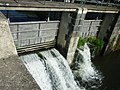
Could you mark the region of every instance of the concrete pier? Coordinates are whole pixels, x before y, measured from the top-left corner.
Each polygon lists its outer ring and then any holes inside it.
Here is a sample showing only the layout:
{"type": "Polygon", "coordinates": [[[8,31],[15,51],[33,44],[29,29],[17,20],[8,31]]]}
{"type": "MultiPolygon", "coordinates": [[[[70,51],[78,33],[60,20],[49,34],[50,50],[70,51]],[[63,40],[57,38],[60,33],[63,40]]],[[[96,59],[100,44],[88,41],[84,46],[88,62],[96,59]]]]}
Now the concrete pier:
{"type": "Polygon", "coordinates": [[[77,46],[80,34],[80,28],[83,21],[87,12],[87,10],[85,7],[84,9],[80,8],[75,12],[73,13],[63,12],[60,25],[59,33],[57,43],[58,47],[62,49],[64,53],[67,60],[69,64],[71,64],[73,60],[74,56],[77,46]]]}
{"type": "Polygon", "coordinates": [[[102,40],[106,37],[106,33],[109,27],[110,29],[112,22],[112,20],[114,15],[109,13],[107,14],[105,14],[103,21],[101,25],[101,27],[99,31],[98,37],[102,40]]]}
{"type": "Polygon", "coordinates": [[[105,51],[106,54],[116,50],[120,49],[120,40],[119,42],[120,38],[120,12],[117,19],[116,23],[115,21],[115,26],[114,27],[111,35],[108,43],[105,51]]]}
{"type": "Polygon", "coordinates": [[[15,47],[14,42],[12,38],[11,32],[9,26],[8,22],[4,15],[0,12],[0,59],[5,58],[7,58],[12,55],[17,55],[17,52],[15,47]]]}

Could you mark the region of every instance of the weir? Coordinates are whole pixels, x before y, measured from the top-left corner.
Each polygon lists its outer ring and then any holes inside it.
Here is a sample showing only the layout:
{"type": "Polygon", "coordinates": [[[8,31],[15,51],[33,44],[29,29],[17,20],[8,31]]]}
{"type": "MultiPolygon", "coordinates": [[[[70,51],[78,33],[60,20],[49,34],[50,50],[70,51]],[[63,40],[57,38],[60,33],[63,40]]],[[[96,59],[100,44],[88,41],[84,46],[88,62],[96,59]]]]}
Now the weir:
{"type": "MultiPolygon", "coordinates": [[[[13,20],[17,18],[14,14],[17,12],[18,17],[20,17],[19,14],[25,17],[24,14],[26,15],[28,13],[28,15],[26,16],[29,17],[31,16],[29,14],[33,14],[34,12],[32,12],[30,13],[24,11],[6,11],[2,11],[6,17],[7,19],[8,17],[10,29],[18,52],[19,54],[22,53],[38,50],[41,50],[49,48],[56,47],[62,54],[67,60],[69,64],[72,63],[73,57],[74,59],[75,50],[76,50],[79,38],[80,37],[84,38],[87,37],[97,37],[106,42],[105,43],[102,54],[103,53],[107,53],[104,51],[108,51],[106,49],[108,42],[111,38],[110,37],[112,33],[117,20],[119,15],[115,13],[110,13],[108,14],[104,13],[88,12],[88,9],[84,8],[79,8],[77,11],[73,12],[59,12],[55,15],[57,16],[58,14],[59,18],[58,19],[54,18],[55,14],[54,12],[45,12],[45,15],[43,11],[39,14],[40,13],[36,12],[35,13],[37,13],[36,15],[44,16],[41,22],[39,19],[40,17],[35,18],[36,22],[35,20],[34,22],[34,18],[29,21],[24,21],[24,22],[19,19],[19,21],[20,22],[13,20]],[[13,16],[11,13],[13,12],[13,16]]],[[[116,28],[119,24],[119,21],[117,26],[116,24],[116,28]]],[[[23,20],[25,20],[24,17],[23,20]]]]}
{"type": "MultiPolygon", "coordinates": [[[[16,2],[17,0],[10,0],[12,1],[6,0],[7,1],[0,0],[0,28],[0,62],[1,66],[0,71],[4,74],[0,74],[2,78],[1,82],[3,87],[10,90],[17,89],[31,90],[32,89],[40,89],[40,86],[44,90],[44,89],[49,90],[55,89],[60,90],[68,89],[73,90],[79,90],[74,80],[68,64],[70,65],[73,61],[79,38],[80,37],[96,37],[102,39],[105,43],[103,50],[104,54],[109,52],[114,45],[114,44],[118,42],[119,35],[118,35],[120,28],[120,18],[119,7],[99,6],[96,9],[96,5],[91,6],[91,5],[82,6],[78,4],[65,3],[61,2],[56,4],[55,2],[48,3],[44,5],[39,2],[31,2],[27,3],[23,2],[16,2]],[[12,15],[7,13],[12,10],[16,10],[20,12],[24,13],[32,11],[27,17],[31,16],[38,11],[45,11],[41,14],[37,14],[39,18],[32,20],[28,21],[24,21],[24,17],[20,22],[12,20],[15,19],[12,15]],[[26,54],[30,52],[34,52],[42,50],[50,49],[51,48],[55,48],[58,50],[52,49],[50,50],[32,54],[20,56],[22,63],[19,59],[18,54],[26,54]],[[36,74],[36,72],[41,72],[37,69],[38,67],[35,65],[42,65],[38,68],[41,70],[43,74],[36,74]],[[40,16],[44,16],[44,20],[39,20],[40,16]],[[51,18],[58,15],[60,19],[51,18]],[[14,84],[12,89],[11,88],[11,81],[14,84]],[[64,56],[64,58],[59,54],[57,50],[64,56]],[[41,77],[46,77],[45,82],[41,77]],[[59,12],[59,14],[52,14],[55,12],[59,12]],[[46,83],[50,86],[47,86],[43,83],[46,83]],[[25,83],[24,79],[28,80],[25,83]],[[30,64],[33,63],[34,67],[30,64]],[[6,12],[4,15],[4,9],[6,12]],[[43,80],[41,84],[40,80],[43,80]],[[10,75],[10,78],[7,76],[10,75]],[[67,61],[66,63],[65,58],[67,61]]],[[[80,87],[83,89],[85,88],[80,87]]]]}
{"type": "MultiPolygon", "coordinates": [[[[12,34],[18,53],[22,53],[36,50],[45,49],[53,47],[57,47],[57,48],[67,60],[69,64],[72,63],[79,38],[80,37],[84,37],[82,38],[89,37],[97,37],[105,41],[105,45],[102,53],[106,53],[106,48],[110,47],[111,46],[107,44],[112,38],[109,37],[111,36],[112,32],[117,30],[113,29],[119,25],[115,25],[119,15],[119,5],[116,7],[112,7],[114,6],[113,1],[109,4],[106,2],[102,2],[101,5],[91,5],[91,2],[86,2],[85,6],[80,4],[75,3],[71,3],[68,0],[56,2],[54,1],[49,2],[45,1],[43,5],[43,1],[39,0],[37,1],[33,0],[27,1],[28,0],[23,1],[19,0],[14,0],[10,1],[6,0],[7,1],[0,0],[1,5],[0,8],[1,10],[5,10],[8,11],[5,16],[9,19],[10,19],[10,23],[9,23],[12,34]],[[28,12],[32,11],[33,12],[28,14],[32,14],[34,12],[42,11],[43,17],[47,18],[41,21],[35,19],[36,21],[32,20],[30,21],[24,22],[24,18],[23,21],[19,22],[11,22],[12,17],[8,18],[12,15],[9,16],[9,11],[13,11],[11,10],[15,10],[19,12],[28,12]],[[49,19],[54,16],[53,12],[59,12],[58,16],[59,15],[60,15],[59,20],[57,19],[51,20],[53,19],[49,19]],[[96,13],[97,17],[95,18],[89,19],[85,17],[91,17],[93,14],[93,18],[95,13],[96,13]],[[108,5],[113,5],[111,6],[104,6],[108,4],[108,5]],[[113,26],[109,25],[107,24],[113,24],[113,26]],[[112,19],[110,20],[106,19],[108,18],[112,19]],[[109,23],[106,22],[109,21],[109,23]],[[101,14],[102,16],[99,15],[101,14]]],[[[38,12],[38,17],[42,18],[40,14],[38,12]]]]}

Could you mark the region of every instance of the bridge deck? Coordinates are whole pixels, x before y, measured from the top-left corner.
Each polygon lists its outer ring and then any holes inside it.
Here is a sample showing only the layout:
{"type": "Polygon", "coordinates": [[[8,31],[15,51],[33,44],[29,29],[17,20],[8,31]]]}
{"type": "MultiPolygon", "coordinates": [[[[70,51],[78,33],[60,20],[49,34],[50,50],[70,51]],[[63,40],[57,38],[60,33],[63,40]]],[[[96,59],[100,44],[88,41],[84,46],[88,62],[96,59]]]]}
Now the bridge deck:
{"type": "Polygon", "coordinates": [[[100,6],[93,5],[89,5],[81,6],[81,4],[73,3],[74,4],[70,3],[60,2],[51,1],[53,2],[48,1],[44,2],[44,0],[43,1],[33,0],[0,0],[0,10],[26,10],[41,11],[76,11],[76,9],[81,8],[87,8],[88,10],[88,12],[96,12],[94,11],[99,12],[109,12],[113,13],[119,11],[120,11],[120,9],[114,6],[115,7],[111,6],[106,6],[98,5],[100,6]]]}

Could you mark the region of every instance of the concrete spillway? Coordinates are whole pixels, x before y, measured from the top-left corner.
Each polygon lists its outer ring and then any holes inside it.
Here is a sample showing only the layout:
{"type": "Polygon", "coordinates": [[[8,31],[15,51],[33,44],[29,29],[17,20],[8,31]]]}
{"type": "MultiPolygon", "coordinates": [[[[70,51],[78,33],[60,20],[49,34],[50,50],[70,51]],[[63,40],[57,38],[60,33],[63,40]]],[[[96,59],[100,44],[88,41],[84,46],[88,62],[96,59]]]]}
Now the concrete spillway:
{"type": "Polygon", "coordinates": [[[35,80],[39,86],[40,86],[41,90],[81,90],[77,85],[75,81],[74,82],[74,78],[69,66],[67,62],[59,52],[55,49],[50,49],[52,50],[44,51],[37,54],[39,55],[35,54],[31,54],[22,56],[20,56],[20,58],[24,64],[35,80]]]}

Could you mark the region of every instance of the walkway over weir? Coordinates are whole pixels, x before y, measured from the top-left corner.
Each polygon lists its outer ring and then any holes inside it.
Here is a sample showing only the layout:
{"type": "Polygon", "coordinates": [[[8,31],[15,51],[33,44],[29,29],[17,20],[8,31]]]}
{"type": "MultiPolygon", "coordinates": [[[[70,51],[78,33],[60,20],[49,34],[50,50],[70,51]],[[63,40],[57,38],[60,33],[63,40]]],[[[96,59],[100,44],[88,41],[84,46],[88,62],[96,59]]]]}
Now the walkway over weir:
{"type": "Polygon", "coordinates": [[[120,11],[119,7],[113,6],[109,5],[111,6],[105,5],[90,5],[86,4],[84,5],[77,3],[60,2],[51,1],[50,3],[50,1],[46,1],[42,0],[44,1],[38,0],[0,0],[0,10],[28,10],[33,11],[31,10],[36,11],[75,11],[79,8],[87,8],[88,10],[88,12],[99,12],[114,13],[120,11]]]}

